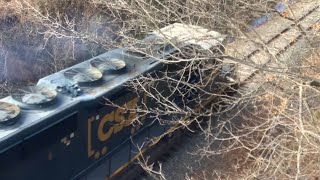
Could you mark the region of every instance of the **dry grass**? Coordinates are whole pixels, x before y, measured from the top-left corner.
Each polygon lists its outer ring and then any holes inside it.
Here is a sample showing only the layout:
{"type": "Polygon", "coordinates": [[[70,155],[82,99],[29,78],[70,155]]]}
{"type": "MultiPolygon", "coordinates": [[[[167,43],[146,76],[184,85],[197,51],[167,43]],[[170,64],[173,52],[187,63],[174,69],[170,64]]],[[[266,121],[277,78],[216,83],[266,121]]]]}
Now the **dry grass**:
{"type": "Polygon", "coordinates": [[[320,144],[319,137],[320,133],[318,124],[320,103],[318,90],[291,82],[291,85],[298,87],[297,91],[293,91],[288,88],[283,91],[284,86],[279,79],[272,85],[268,82],[261,86],[257,93],[246,97],[230,111],[218,116],[218,121],[213,127],[213,131],[207,134],[208,141],[208,145],[199,150],[199,154],[210,159],[220,159],[219,162],[215,161],[202,166],[202,171],[195,172],[188,177],[191,179],[306,179],[319,178],[320,174],[319,166],[320,156],[319,148],[320,144]]]}
{"type": "Polygon", "coordinates": [[[307,57],[305,61],[303,61],[301,68],[301,74],[305,76],[311,77],[316,79],[320,79],[319,69],[320,61],[320,56],[319,52],[320,49],[316,48],[317,49],[313,49],[310,54],[309,57],[307,57]]]}
{"type": "Polygon", "coordinates": [[[7,65],[6,70],[1,72],[0,76],[2,82],[6,82],[7,86],[22,86],[36,81],[42,77],[84,60],[118,46],[130,46],[136,42],[136,40],[143,37],[149,32],[175,22],[199,25],[235,36],[240,33],[238,27],[245,28],[244,24],[254,17],[258,16],[264,12],[274,3],[267,0],[261,1],[248,0],[244,1],[223,0],[195,1],[186,1],[174,0],[166,1],[150,0],[146,1],[142,0],[114,0],[110,1],[94,0],[87,1],[77,0],[58,0],[54,1],[40,0],[8,0],[0,2],[0,28],[1,32],[0,41],[0,47],[4,53],[2,53],[1,61],[7,65]]]}
{"type": "MultiPolygon", "coordinates": [[[[170,0],[166,1],[156,0],[92,0],[88,1],[80,0],[58,0],[54,1],[40,0],[8,0],[0,2],[0,28],[1,32],[0,41],[0,60],[6,64],[6,70],[0,72],[3,84],[0,92],[6,93],[10,91],[14,82],[23,85],[36,82],[38,78],[57,71],[114,47],[123,46],[130,46],[134,44],[149,32],[176,22],[198,25],[236,37],[247,29],[246,25],[252,19],[268,11],[275,2],[268,0],[214,0],[196,1],[170,0]]],[[[200,155],[207,157],[221,155],[226,162],[226,166],[218,168],[212,177],[226,179],[305,179],[319,176],[320,138],[318,122],[320,118],[319,89],[312,87],[285,74],[279,75],[272,74],[259,80],[260,89],[252,93],[238,97],[223,97],[230,111],[217,113],[218,122],[212,122],[213,126],[204,130],[208,139],[208,145],[204,148],[199,150],[200,155]],[[227,170],[236,175],[222,175],[227,170]]],[[[303,74],[310,77],[319,78],[319,56],[315,53],[301,67],[303,74]]],[[[207,172],[199,172],[192,176],[193,179],[206,179],[202,175],[210,178],[213,166],[207,165],[207,172]]],[[[212,108],[209,114],[216,113],[212,108]]],[[[191,112],[182,112],[188,114],[191,112]]]]}

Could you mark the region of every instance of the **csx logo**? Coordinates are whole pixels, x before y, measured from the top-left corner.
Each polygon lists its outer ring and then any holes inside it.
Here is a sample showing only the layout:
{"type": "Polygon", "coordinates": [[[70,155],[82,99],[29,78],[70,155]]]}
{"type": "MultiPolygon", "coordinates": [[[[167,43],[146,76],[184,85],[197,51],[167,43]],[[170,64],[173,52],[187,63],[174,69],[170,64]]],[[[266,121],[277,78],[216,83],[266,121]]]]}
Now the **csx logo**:
{"type": "MultiPolygon", "coordinates": [[[[97,133],[98,140],[101,142],[106,142],[112,135],[116,134],[122,130],[126,127],[132,124],[132,123],[137,117],[137,113],[135,110],[137,107],[139,97],[135,97],[129,101],[124,104],[123,106],[119,107],[114,111],[107,114],[103,116],[101,120],[100,119],[96,132],[94,127],[93,126],[95,118],[93,117],[89,119],[88,120],[88,157],[92,157],[93,155],[97,160],[99,158],[101,154],[103,155],[107,153],[107,147],[103,146],[101,150],[92,148],[92,133],[97,133]],[[104,128],[108,125],[111,124],[111,123],[115,124],[113,125],[109,128],[104,128]]],[[[132,127],[131,132],[132,134],[140,128],[140,124],[136,126],[132,127]]],[[[140,123],[144,123],[144,119],[139,119],[140,123]]],[[[146,96],[145,95],[144,100],[146,100],[146,96]]]]}
{"type": "Polygon", "coordinates": [[[129,126],[132,122],[133,120],[137,118],[137,113],[133,110],[137,108],[136,107],[138,102],[138,96],[125,104],[124,106],[117,108],[117,110],[105,115],[100,122],[98,128],[98,137],[100,141],[107,141],[112,135],[117,133],[119,132],[125,127],[129,126]],[[117,124],[114,125],[106,131],[104,131],[104,126],[109,122],[113,122],[111,121],[115,121],[117,124]]]}

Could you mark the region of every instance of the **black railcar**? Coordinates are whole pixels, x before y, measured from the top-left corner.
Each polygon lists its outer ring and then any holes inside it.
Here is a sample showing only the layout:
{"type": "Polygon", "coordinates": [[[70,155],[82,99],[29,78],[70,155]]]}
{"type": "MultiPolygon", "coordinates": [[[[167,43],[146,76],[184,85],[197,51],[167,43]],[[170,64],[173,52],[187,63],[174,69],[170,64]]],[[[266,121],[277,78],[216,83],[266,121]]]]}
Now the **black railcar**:
{"type": "MultiPolygon", "coordinates": [[[[162,125],[151,116],[138,114],[131,109],[157,106],[143,93],[138,93],[130,90],[123,85],[127,82],[140,75],[152,72],[163,68],[165,66],[158,59],[165,58],[176,50],[173,46],[163,48],[163,44],[154,46],[152,52],[155,57],[149,57],[140,52],[134,52],[125,48],[121,48],[110,51],[62,71],[40,79],[37,86],[18,90],[10,97],[3,98],[0,102],[13,104],[12,106],[0,107],[2,122],[0,126],[0,180],[50,179],[54,180],[61,179],[103,179],[114,176],[126,167],[140,152],[140,148],[146,140],[159,136],[169,129],[169,125],[162,125]],[[132,123],[139,116],[140,123],[132,123]],[[112,103],[106,104],[106,99],[112,103]]],[[[190,30],[190,27],[185,27],[177,24],[167,29],[190,30]]],[[[215,40],[213,46],[222,41],[215,40]]]]}

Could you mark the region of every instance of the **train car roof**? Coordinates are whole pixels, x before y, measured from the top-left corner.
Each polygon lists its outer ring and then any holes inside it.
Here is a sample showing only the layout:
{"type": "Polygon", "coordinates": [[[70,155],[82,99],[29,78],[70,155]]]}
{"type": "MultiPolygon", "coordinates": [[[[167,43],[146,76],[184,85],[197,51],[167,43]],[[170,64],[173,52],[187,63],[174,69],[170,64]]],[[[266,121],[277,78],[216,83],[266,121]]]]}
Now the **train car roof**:
{"type": "MultiPolygon", "coordinates": [[[[58,88],[58,87],[71,86],[75,83],[71,80],[66,78],[65,73],[70,70],[77,69],[85,70],[91,68],[93,60],[100,59],[119,59],[125,62],[127,68],[124,73],[106,73],[101,76],[98,83],[96,83],[80,86],[82,93],[75,96],[68,94],[58,93],[54,103],[44,107],[34,108],[30,108],[22,103],[17,102],[12,96],[1,99],[0,101],[18,105],[22,110],[19,117],[18,123],[7,127],[0,125],[0,153],[15,144],[25,140],[35,133],[57,122],[57,117],[67,116],[71,113],[76,112],[80,104],[84,105],[96,102],[102,97],[110,97],[118,91],[128,81],[142,74],[153,71],[160,68],[161,64],[160,60],[165,58],[169,54],[175,51],[175,48],[167,49],[159,53],[158,44],[154,44],[151,51],[152,57],[139,51],[131,50],[128,48],[121,48],[115,49],[68,68],[40,79],[37,84],[38,86],[58,88]]],[[[161,39],[165,42],[170,43],[179,43],[179,47],[191,44],[195,44],[200,46],[204,49],[208,49],[214,46],[222,44],[223,36],[216,32],[207,30],[198,26],[184,25],[176,23],[153,32],[142,41],[149,42],[153,39],[161,39]]]]}
{"type": "Polygon", "coordinates": [[[225,35],[223,35],[215,31],[209,30],[205,28],[199,26],[183,24],[181,23],[175,23],[155,31],[150,34],[154,35],[174,44],[181,44],[181,46],[191,45],[197,45],[201,47],[203,49],[207,50],[218,45],[222,43],[225,37],[225,35]]]}

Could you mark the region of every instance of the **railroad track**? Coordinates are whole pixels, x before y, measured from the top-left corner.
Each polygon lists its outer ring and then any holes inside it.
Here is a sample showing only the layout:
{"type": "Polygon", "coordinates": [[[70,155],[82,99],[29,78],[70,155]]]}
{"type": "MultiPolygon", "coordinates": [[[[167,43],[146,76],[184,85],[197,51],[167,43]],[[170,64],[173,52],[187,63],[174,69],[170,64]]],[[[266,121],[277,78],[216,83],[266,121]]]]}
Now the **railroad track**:
{"type": "Polygon", "coordinates": [[[291,6],[283,13],[273,13],[270,20],[249,32],[250,33],[245,33],[233,43],[226,46],[226,55],[235,59],[231,60],[226,60],[226,63],[234,64],[237,66],[236,71],[236,75],[238,82],[243,82],[247,80],[260,70],[269,70],[283,72],[295,63],[297,59],[307,53],[305,50],[313,39],[314,35],[320,30],[320,2],[316,0],[297,3],[291,6]]]}
{"type": "MultiPolygon", "coordinates": [[[[154,170],[156,171],[160,170],[159,165],[159,163],[163,164],[171,160],[175,155],[175,153],[179,152],[179,150],[185,148],[186,144],[190,142],[198,133],[198,132],[191,133],[190,131],[188,132],[183,133],[183,138],[179,137],[178,139],[176,136],[176,139],[169,148],[168,147],[166,152],[165,152],[159,157],[154,165],[154,170]]],[[[142,173],[135,178],[135,180],[148,180],[150,175],[145,171],[142,172],[142,173]]]]}
{"type": "MultiPolygon", "coordinates": [[[[294,66],[295,62],[301,57],[305,55],[309,46],[311,41],[313,41],[314,34],[318,32],[320,28],[320,2],[316,0],[312,1],[300,2],[290,6],[284,11],[280,13],[273,13],[268,21],[245,34],[233,43],[226,45],[226,56],[233,57],[227,59],[224,63],[236,65],[236,69],[235,71],[238,82],[249,82],[260,71],[271,71],[284,72],[292,66],[294,66]]],[[[186,131],[182,132],[176,133],[176,137],[170,140],[169,144],[161,142],[156,151],[158,152],[165,151],[165,153],[160,153],[153,159],[162,162],[169,161],[174,152],[175,152],[191,139],[197,134],[186,131]]],[[[144,172],[135,179],[147,179],[148,174],[144,172]]]]}

